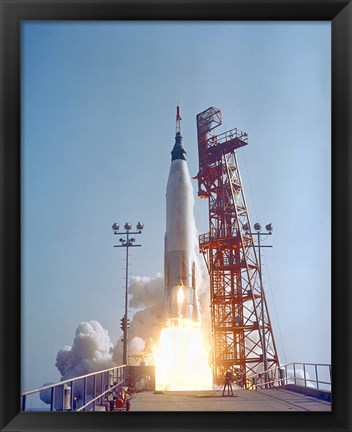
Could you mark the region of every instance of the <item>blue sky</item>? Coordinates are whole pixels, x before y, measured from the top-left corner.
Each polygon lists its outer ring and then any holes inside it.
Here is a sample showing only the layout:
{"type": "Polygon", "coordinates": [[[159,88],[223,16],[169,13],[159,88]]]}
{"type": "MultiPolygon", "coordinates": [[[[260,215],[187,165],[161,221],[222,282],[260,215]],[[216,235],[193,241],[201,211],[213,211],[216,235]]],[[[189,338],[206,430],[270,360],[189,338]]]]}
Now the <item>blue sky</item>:
{"type": "MultiPolygon", "coordinates": [[[[181,104],[182,129],[191,177],[198,173],[195,115],[212,105],[221,109],[225,129],[237,127],[249,134],[249,145],[237,152],[251,222],[273,223],[274,231],[268,242],[274,247],[263,250],[263,276],[274,334],[282,361],[330,362],[330,213],[331,152],[330,95],[330,23],[326,22],[224,22],[220,23],[192,22],[22,22],[22,380],[23,390],[39,387],[45,382],[60,380],[55,366],[56,354],[64,345],[72,343],[77,325],[82,321],[97,320],[108,330],[114,344],[120,335],[119,322],[123,313],[124,251],[113,247],[117,240],[111,229],[112,222],[144,222],[145,228],[138,240],[144,246],[131,250],[130,275],[152,276],[163,272],[163,245],[165,230],[165,192],[175,131],[176,104],[181,104]]],[[[196,225],[200,233],[208,231],[207,202],[198,198],[194,181],[196,225]]]]}

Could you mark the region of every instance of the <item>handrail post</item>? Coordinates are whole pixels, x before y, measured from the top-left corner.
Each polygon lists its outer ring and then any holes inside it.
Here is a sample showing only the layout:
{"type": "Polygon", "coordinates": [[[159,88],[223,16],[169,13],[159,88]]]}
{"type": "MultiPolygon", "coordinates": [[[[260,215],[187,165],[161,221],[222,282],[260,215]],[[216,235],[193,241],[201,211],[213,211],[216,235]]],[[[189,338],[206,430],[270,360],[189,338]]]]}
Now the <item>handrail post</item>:
{"type": "MultiPolygon", "coordinates": [[[[87,377],[85,377],[84,380],[84,388],[83,401],[83,405],[87,404],[86,403],[86,399],[87,387],[87,377]]],[[[84,411],[86,411],[86,408],[84,408],[84,411]]]]}
{"type": "Polygon", "coordinates": [[[96,403],[95,399],[96,395],[96,375],[94,375],[93,380],[93,411],[95,411],[95,407],[96,403]]]}
{"type": "Polygon", "coordinates": [[[61,385],[62,391],[62,411],[64,411],[65,399],[65,393],[64,388],[65,384],[63,384],[61,385]]]}
{"type": "Polygon", "coordinates": [[[317,364],[315,364],[315,371],[316,379],[317,389],[319,389],[319,385],[318,374],[317,364]]]}
{"type": "Polygon", "coordinates": [[[331,365],[329,365],[329,369],[330,379],[330,390],[331,388],[331,384],[332,380],[331,373],[331,365]]]}
{"type": "Polygon", "coordinates": [[[26,411],[26,395],[25,395],[23,396],[22,397],[22,411],[26,411]]]}
{"type": "Polygon", "coordinates": [[[304,364],[303,362],[303,366],[304,380],[304,386],[307,387],[306,378],[306,377],[305,362],[304,364]]]}
{"type": "Polygon", "coordinates": [[[100,376],[101,380],[100,378],[101,384],[101,392],[100,390],[101,397],[100,402],[102,405],[103,399],[103,394],[102,396],[103,392],[103,373],[101,373],[100,376]]]}
{"type": "Polygon", "coordinates": [[[50,407],[50,411],[54,411],[54,403],[55,391],[55,387],[52,387],[51,390],[51,396],[50,407]]]}
{"type": "Polygon", "coordinates": [[[293,363],[294,378],[294,383],[296,386],[296,372],[295,363],[293,363]]]}
{"type": "Polygon", "coordinates": [[[71,385],[70,403],[71,412],[72,410],[73,412],[73,408],[74,394],[74,381],[71,381],[70,385],[71,385]]]}
{"type": "Polygon", "coordinates": [[[285,366],[285,375],[284,384],[287,385],[288,384],[287,375],[287,363],[285,366]]]}

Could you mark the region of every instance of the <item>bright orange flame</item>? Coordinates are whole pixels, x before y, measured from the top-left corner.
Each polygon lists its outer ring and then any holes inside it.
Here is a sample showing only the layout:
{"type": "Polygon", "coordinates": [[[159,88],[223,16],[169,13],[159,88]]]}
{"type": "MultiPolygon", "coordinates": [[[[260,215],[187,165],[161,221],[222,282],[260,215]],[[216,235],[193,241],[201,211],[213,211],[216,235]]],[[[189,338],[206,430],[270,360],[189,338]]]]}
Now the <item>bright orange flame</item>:
{"type": "Polygon", "coordinates": [[[200,325],[188,319],[179,318],[168,321],[168,326],[162,329],[159,343],[156,348],[154,355],[156,370],[156,390],[205,390],[212,389],[212,375],[208,360],[209,353],[203,341],[200,325]]]}

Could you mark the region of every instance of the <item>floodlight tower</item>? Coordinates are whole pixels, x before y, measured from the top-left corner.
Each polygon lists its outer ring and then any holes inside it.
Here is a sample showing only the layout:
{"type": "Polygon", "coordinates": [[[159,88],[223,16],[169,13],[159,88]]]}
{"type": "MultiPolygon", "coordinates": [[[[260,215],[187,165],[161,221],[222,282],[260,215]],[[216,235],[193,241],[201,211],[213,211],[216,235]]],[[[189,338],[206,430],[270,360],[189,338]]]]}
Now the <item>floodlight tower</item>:
{"type": "Polygon", "coordinates": [[[213,134],[214,129],[222,124],[221,111],[213,106],[197,115],[198,152],[199,156],[198,191],[199,197],[208,199],[209,221],[209,232],[199,236],[199,246],[206,262],[210,277],[210,299],[212,330],[212,347],[213,381],[218,384],[223,383],[225,371],[230,370],[237,375],[239,383],[244,387],[249,386],[249,378],[259,372],[279,368],[279,363],[266,301],[261,279],[261,273],[254,240],[255,233],[249,232],[250,223],[235,150],[248,144],[248,134],[236,128],[217,135],[213,134]]]}
{"type": "Polygon", "coordinates": [[[129,247],[140,247],[140,244],[135,244],[135,238],[129,236],[141,234],[145,224],[138,222],[136,226],[137,231],[131,231],[133,225],[127,222],[126,222],[124,226],[125,232],[120,232],[120,228],[119,224],[115,223],[111,226],[115,235],[126,236],[126,239],[122,238],[119,239],[120,245],[114,245],[114,247],[122,247],[126,248],[125,290],[125,311],[124,315],[121,320],[121,328],[123,332],[123,364],[126,365],[128,364],[128,331],[129,327],[128,310],[128,271],[129,247]]]}

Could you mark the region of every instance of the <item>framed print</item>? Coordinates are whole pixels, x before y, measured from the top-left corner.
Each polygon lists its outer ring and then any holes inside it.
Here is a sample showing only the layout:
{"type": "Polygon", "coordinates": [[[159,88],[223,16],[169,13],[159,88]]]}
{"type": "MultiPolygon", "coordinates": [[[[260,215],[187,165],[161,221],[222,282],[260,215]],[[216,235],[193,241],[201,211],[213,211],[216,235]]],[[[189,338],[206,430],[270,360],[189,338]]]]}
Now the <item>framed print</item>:
{"type": "Polygon", "coordinates": [[[350,430],[350,367],[351,319],[350,274],[351,18],[351,1],[313,0],[301,4],[291,1],[167,2],[29,1],[23,2],[0,0],[2,13],[1,132],[1,276],[1,430],[214,430],[350,430]]]}

